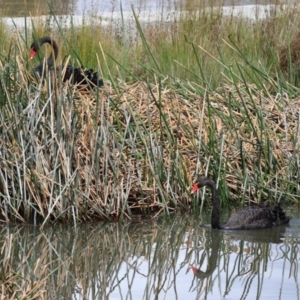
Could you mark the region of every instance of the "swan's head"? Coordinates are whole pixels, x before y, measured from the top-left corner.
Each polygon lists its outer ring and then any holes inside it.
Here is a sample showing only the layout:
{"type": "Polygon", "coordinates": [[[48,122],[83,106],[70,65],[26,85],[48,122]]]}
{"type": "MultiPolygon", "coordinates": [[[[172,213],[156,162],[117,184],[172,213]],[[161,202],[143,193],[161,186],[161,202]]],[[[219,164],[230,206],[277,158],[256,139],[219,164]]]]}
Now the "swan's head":
{"type": "Polygon", "coordinates": [[[198,190],[199,189],[203,187],[204,186],[203,182],[204,182],[203,178],[199,178],[199,180],[198,178],[194,184],[193,183],[191,194],[195,194],[198,190]]]}
{"type": "Polygon", "coordinates": [[[58,52],[58,48],[56,42],[50,37],[46,36],[41,38],[40,38],[33,42],[30,47],[30,59],[34,58],[37,53],[42,45],[46,43],[47,44],[49,44],[52,48],[53,49],[55,58],[57,57],[58,52]]]}
{"type": "Polygon", "coordinates": [[[31,47],[30,52],[30,59],[33,59],[37,53],[37,49],[35,47],[31,47]]]}
{"type": "Polygon", "coordinates": [[[193,185],[192,188],[191,194],[195,194],[198,190],[199,189],[207,185],[210,185],[212,182],[212,180],[206,177],[201,177],[203,178],[198,178],[193,185]]]}

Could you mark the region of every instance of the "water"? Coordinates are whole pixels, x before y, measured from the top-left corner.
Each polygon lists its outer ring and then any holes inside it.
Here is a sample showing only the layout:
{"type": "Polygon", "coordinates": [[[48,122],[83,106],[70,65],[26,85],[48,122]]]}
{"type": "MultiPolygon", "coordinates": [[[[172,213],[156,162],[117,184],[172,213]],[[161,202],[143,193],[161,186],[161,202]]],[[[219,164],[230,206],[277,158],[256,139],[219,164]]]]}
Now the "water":
{"type": "Polygon", "coordinates": [[[159,21],[176,22],[183,16],[188,17],[192,10],[200,13],[206,8],[210,14],[212,8],[224,16],[235,16],[247,18],[251,20],[264,19],[274,15],[276,13],[293,6],[290,4],[300,4],[295,0],[199,0],[104,0],[66,0],[62,1],[50,0],[29,0],[27,1],[20,0],[16,1],[5,1],[1,7],[2,21],[7,27],[12,32],[24,33],[33,28],[33,23],[37,28],[42,24],[46,25],[51,30],[67,28],[76,26],[100,24],[112,28],[118,35],[120,30],[131,39],[137,35],[136,24],[133,10],[141,23],[147,26],[159,21]]]}
{"type": "Polygon", "coordinates": [[[17,0],[13,1],[2,1],[1,6],[1,14],[7,17],[33,16],[38,15],[49,15],[49,3],[55,15],[82,15],[91,12],[95,14],[118,12],[122,9],[125,12],[130,12],[133,6],[136,11],[155,11],[170,10],[168,11],[178,10],[185,7],[196,8],[207,6],[243,6],[264,5],[287,4],[297,4],[298,0],[202,0],[198,1],[182,0],[63,0],[59,1],[53,0],[17,0]]]}
{"type": "MultiPolygon", "coordinates": [[[[157,222],[124,224],[108,223],[82,225],[78,227],[57,226],[40,230],[34,227],[0,227],[0,263],[1,293],[9,299],[23,298],[26,291],[32,291],[32,297],[38,292],[41,299],[228,299],[300,299],[299,291],[300,227],[299,212],[293,212],[293,218],[289,225],[261,231],[220,231],[212,230],[207,226],[199,226],[200,222],[207,224],[209,219],[206,215],[201,219],[194,219],[187,215],[175,217],[171,220],[157,222]],[[193,275],[190,265],[197,269],[193,275]]],[[[39,14],[49,14],[49,9],[40,1],[27,1],[26,8],[23,1],[10,1],[2,10],[8,17],[25,15],[30,11],[39,8],[39,14]]],[[[77,15],[93,9],[89,1],[56,1],[56,11],[64,15],[72,14],[77,15]]],[[[135,6],[141,10],[164,8],[168,5],[178,5],[179,1],[162,1],[135,1],[135,6]]],[[[118,11],[120,6],[114,1],[99,1],[94,11],[107,12],[118,11]]],[[[225,5],[272,4],[272,1],[224,1],[225,5]]],[[[130,1],[122,1],[123,11],[131,11],[130,1]]]]}
{"type": "Polygon", "coordinates": [[[294,216],[289,225],[266,230],[246,231],[228,231],[212,230],[206,225],[209,221],[209,215],[194,219],[187,215],[173,217],[171,220],[162,220],[158,222],[118,224],[114,223],[81,225],[76,227],[57,226],[40,231],[34,227],[2,227],[0,231],[1,279],[5,276],[6,284],[1,286],[3,291],[24,290],[43,293],[43,299],[198,299],[300,299],[299,295],[300,225],[299,214],[294,211],[294,216]],[[189,265],[198,269],[194,275],[189,265]]]}
{"type": "Polygon", "coordinates": [[[279,12],[292,6],[291,5],[299,4],[297,0],[188,0],[66,0],[62,1],[50,0],[19,0],[15,1],[5,1],[1,6],[2,22],[7,25],[10,30],[20,33],[28,29],[32,29],[32,24],[46,24],[50,29],[78,26],[92,24],[100,24],[103,26],[112,26],[117,32],[121,28],[126,28],[125,32],[129,32],[129,36],[135,36],[136,32],[136,22],[133,14],[133,10],[138,17],[140,22],[148,24],[151,22],[166,21],[177,22],[180,17],[184,15],[189,16],[191,11],[197,11],[198,13],[206,9],[210,12],[212,8],[226,16],[241,16],[252,20],[263,19],[273,15],[275,11],[279,12]]]}

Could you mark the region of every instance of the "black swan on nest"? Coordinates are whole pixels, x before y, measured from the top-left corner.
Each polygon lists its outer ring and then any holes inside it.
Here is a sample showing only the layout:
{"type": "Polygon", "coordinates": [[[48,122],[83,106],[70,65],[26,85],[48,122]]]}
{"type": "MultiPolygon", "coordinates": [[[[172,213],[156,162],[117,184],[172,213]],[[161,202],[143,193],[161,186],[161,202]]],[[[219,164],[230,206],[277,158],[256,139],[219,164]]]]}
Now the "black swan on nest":
{"type": "Polygon", "coordinates": [[[260,229],[269,228],[280,225],[288,223],[290,219],[285,213],[279,203],[272,206],[264,205],[256,205],[250,206],[240,211],[229,219],[226,223],[220,224],[219,199],[218,193],[214,181],[206,177],[198,179],[193,185],[192,194],[196,193],[198,189],[207,186],[211,189],[212,197],[212,204],[213,206],[211,220],[211,225],[213,229],[228,229],[232,230],[255,229],[260,229]]]}
{"type": "MultiPolygon", "coordinates": [[[[103,86],[103,80],[99,76],[97,72],[90,69],[77,68],[70,65],[65,66],[63,65],[55,69],[58,71],[63,72],[62,77],[63,81],[71,80],[71,83],[76,84],[83,85],[87,85],[91,87],[96,86],[103,86]]],[[[58,47],[56,42],[52,38],[48,37],[43,37],[33,42],[30,48],[30,55],[31,59],[36,55],[40,48],[43,44],[47,43],[52,46],[53,51],[48,58],[46,62],[48,70],[54,69],[54,62],[58,55],[58,47]]],[[[42,76],[44,71],[44,65],[40,64],[33,69],[38,75],[42,76]]]]}

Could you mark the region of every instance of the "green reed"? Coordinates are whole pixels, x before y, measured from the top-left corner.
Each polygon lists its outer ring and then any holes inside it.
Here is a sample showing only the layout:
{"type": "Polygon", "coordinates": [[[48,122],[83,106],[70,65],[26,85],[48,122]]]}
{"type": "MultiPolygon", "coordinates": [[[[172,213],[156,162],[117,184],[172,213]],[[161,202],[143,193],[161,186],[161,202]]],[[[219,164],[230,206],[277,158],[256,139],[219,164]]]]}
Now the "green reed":
{"type": "MultiPolygon", "coordinates": [[[[247,49],[266,31],[259,31],[260,21],[247,27],[249,20],[227,18],[219,12],[211,14],[196,14],[189,17],[183,14],[177,23],[156,24],[155,35],[149,33],[135,12],[136,40],[132,49],[126,35],[121,42],[111,37],[114,27],[104,28],[96,24],[88,29],[85,25],[67,30],[61,27],[57,20],[57,30],[35,26],[32,33],[26,28],[26,36],[13,35],[9,49],[4,49],[1,59],[1,150],[0,186],[4,221],[47,224],[56,221],[77,223],[82,221],[127,218],[133,218],[138,214],[145,216],[168,215],[175,210],[188,209],[192,205],[197,212],[197,203],[190,195],[190,185],[199,174],[205,173],[214,178],[221,193],[221,202],[229,206],[232,201],[241,203],[269,201],[274,202],[283,198],[298,202],[298,146],[299,120],[297,116],[298,106],[294,98],[298,91],[281,76],[276,77],[274,61],[275,45],[268,41],[268,52],[258,44],[251,54],[247,49]],[[63,45],[57,65],[68,52],[67,59],[71,64],[97,68],[105,80],[105,87],[83,93],[73,86],[63,84],[47,74],[44,81],[32,74],[32,63],[28,58],[28,48],[32,41],[31,36],[36,37],[49,34],[63,45]],[[237,32],[226,39],[221,33],[226,28],[237,32]],[[173,39],[160,35],[162,30],[175,35],[173,39]],[[257,63],[261,50],[270,54],[257,63]],[[101,33],[101,42],[97,40],[96,32],[101,33]],[[207,33],[209,29],[213,38],[210,42],[207,33]],[[201,34],[195,28],[202,28],[201,34]]],[[[283,17],[271,18],[263,22],[281,22],[282,28],[288,28],[283,17]]]]}
{"type": "MultiPolygon", "coordinates": [[[[34,38],[43,35],[51,35],[57,39],[61,47],[61,58],[71,54],[71,61],[85,66],[89,68],[98,66],[106,79],[119,78],[125,80],[144,79],[149,76],[149,70],[157,72],[175,79],[209,83],[215,89],[224,79],[223,74],[233,71],[238,73],[237,63],[244,65],[250,63],[257,69],[263,69],[272,74],[278,70],[277,56],[281,49],[288,44],[295,35],[299,24],[297,7],[291,7],[283,11],[278,9],[270,12],[266,19],[254,21],[241,16],[235,17],[226,16],[220,8],[203,3],[203,6],[197,7],[188,13],[183,6],[181,13],[175,14],[173,22],[166,22],[162,19],[152,22],[141,19],[138,12],[132,10],[135,20],[128,24],[123,11],[120,12],[120,20],[101,19],[96,15],[91,13],[86,15],[81,26],[72,25],[68,28],[62,27],[59,18],[52,15],[48,18],[54,20],[54,25],[50,22],[34,22],[34,38]]],[[[6,51],[11,46],[6,42],[11,38],[11,34],[1,22],[0,37],[4,42],[0,43],[6,51]]],[[[25,28],[26,40],[30,44],[32,37],[29,28],[25,28]]],[[[251,72],[246,77],[255,82],[255,73],[251,72]]],[[[27,23],[31,23],[28,18],[27,23]]]]}

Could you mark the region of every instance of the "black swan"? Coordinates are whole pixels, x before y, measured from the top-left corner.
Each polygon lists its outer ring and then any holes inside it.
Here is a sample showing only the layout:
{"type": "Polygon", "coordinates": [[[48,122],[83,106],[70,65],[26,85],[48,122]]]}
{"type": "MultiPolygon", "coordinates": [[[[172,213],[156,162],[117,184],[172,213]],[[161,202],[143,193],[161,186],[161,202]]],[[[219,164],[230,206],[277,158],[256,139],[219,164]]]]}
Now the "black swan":
{"type": "MultiPolygon", "coordinates": [[[[64,82],[71,79],[72,84],[87,85],[91,87],[96,86],[103,86],[103,79],[99,78],[98,73],[90,69],[76,68],[70,65],[64,66],[64,65],[57,68],[56,71],[60,70],[64,74],[62,79],[64,82]]],[[[43,37],[33,42],[30,48],[30,58],[32,59],[37,53],[42,45],[46,43],[50,44],[53,50],[53,53],[51,53],[46,62],[49,70],[53,69],[54,65],[54,61],[56,60],[58,53],[58,47],[56,42],[52,38],[48,37],[43,37]]],[[[39,76],[43,76],[44,66],[45,65],[41,64],[34,68],[34,70],[39,76]]]]}
{"type": "Polygon", "coordinates": [[[256,205],[250,206],[240,211],[229,219],[226,223],[220,224],[219,199],[218,193],[214,181],[206,177],[197,179],[197,180],[193,185],[192,194],[196,193],[198,189],[207,186],[211,189],[212,197],[212,207],[213,205],[211,220],[211,225],[213,229],[228,229],[233,230],[256,229],[261,229],[268,228],[288,223],[290,219],[285,213],[279,203],[272,206],[264,205],[256,205]]]}

